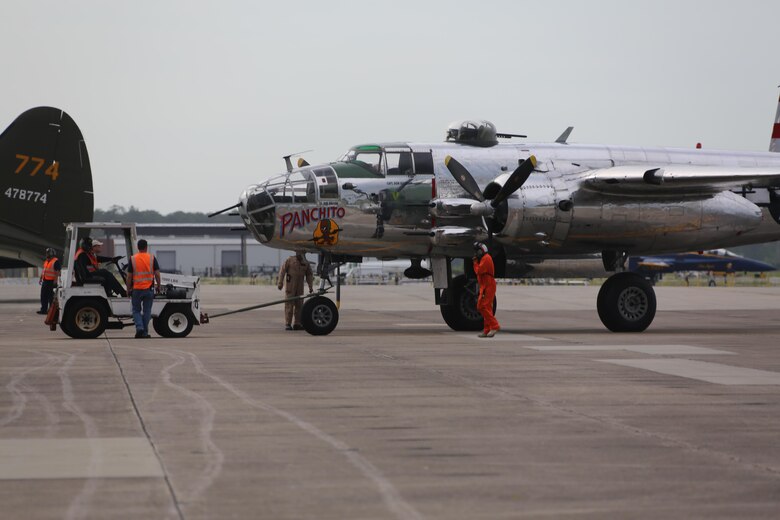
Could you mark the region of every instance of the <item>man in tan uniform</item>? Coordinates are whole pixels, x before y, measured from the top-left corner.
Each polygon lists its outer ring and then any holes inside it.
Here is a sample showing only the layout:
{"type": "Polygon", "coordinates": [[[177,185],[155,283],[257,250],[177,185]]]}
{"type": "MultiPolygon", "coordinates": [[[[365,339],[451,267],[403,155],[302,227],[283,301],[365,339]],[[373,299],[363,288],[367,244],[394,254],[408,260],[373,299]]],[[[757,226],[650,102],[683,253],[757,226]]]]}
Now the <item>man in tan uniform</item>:
{"type": "MultiPolygon", "coordinates": [[[[313,292],[313,273],[310,265],[302,251],[297,251],[295,255],[288,258],[281,267],[279,274],[277,287],[280,291],[286,285],[286,289],[285,294],[287,298],[303,295],[304,287],[303,283],[305,279],[308,284],[310,293],[313,292]]],[[[301,319],[301,314],[303,299],[285,303],[285,312],[286,330],[302,330],[301,319]]]]}

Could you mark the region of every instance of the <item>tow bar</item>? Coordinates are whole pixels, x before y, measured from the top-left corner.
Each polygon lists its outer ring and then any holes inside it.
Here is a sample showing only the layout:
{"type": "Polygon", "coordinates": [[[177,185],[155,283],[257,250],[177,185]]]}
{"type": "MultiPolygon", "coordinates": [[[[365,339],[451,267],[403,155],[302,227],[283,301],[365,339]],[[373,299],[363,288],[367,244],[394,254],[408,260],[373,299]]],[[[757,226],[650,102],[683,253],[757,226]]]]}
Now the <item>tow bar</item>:
{"type": "Polygon", "coordinates": [[[300,300],[321,296],[329,292],[330,288],[326,289],[318,289],[317,291],[304,295],[287,298],[242,308],[212,315],[201,312],[200,319],[200,323],[204,324],[209,323],[211,319],[229,315],[248,311],[275,305],[300,300]]]}
{"type": "Polygon", "coordinates": [[[340,262],[332,267],[330,253],[322,253],[320,257],[317,273],[320,277],[320,285],[318,290],[305,295],[291,297],[229,311],[210,316],[201,312],[200,323],[209,323],[210,319],[253,310],[279,304],[302,300],[309,300],[304,303],[301,309],[301,324],[308,333],[314,335],[327,335],[335,329],[339,321],[340,293],[340,262]],[[335,266],[336,280],[335,286],[330,280],[329,273],[335,266]],[[335,303],[324,295],[335,288],[335,303]]]}

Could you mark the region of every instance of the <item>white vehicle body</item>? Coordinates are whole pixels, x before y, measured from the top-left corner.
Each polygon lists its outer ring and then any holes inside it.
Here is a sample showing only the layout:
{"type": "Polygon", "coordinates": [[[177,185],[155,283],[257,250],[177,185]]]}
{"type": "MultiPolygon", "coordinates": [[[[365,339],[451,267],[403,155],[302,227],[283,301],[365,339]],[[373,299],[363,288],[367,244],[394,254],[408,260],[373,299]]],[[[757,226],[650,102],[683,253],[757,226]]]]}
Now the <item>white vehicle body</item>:
{"type": "MultiPolygon", "coordinates": [[[[57,320],[64,332],[72,337],[84,338],[97,337],[107,328],[121,328],[132,324],[132,298],[108,296],[102,285],[95,283],[78,284],[74,271],[75,255],[81,240],[97,231],[124,240],[128,256],[122,257],[117,263],[117,268],[125,268],[129,262],[129,257],[137,252],[135,225],[130,223],[73,223],[67,225],[67,238],[56,294],[58,309],[57,320]]],[[[188,335],[194,325],[198,324],[200,312],[199,277],[165,273],[161,273],[161,284],[165,292],[155,296],[152,308],[153,325],[158,334],[167,337],[183,337],[188,335]]]]}

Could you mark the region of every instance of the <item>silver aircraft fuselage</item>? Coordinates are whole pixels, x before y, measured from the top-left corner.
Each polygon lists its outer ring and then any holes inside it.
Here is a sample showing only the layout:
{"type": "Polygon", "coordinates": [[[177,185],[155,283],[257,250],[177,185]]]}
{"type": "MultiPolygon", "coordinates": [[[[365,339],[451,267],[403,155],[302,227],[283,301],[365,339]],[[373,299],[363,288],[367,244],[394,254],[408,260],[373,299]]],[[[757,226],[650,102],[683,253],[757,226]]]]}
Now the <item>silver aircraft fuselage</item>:
{"type": "Polygon", "coordinates": [[[380,159],[378,172],[357,161],[344,160],[324,165],[305,166],[246,189],[240,198],[239,214],[258,240],[272,247],[378,258],[415,257],[471,257],[471,242],[486,238],[484,220],[470,209],[474,202],[445,167],[445,156],[451,156],[468,169],[487,197],[500,188],[520,162],[534,154],[538,162],[528,180],[497,209],[492,238],[504,246],[507,257],[564,258],[610,250],[633,254],[648,254],[718,248],[780,240],[780,200],[772,187],[737,186],[665,191],[633,190],[620,176],[653,169],[711,167],[739,171],[759,168],[780,170],[779,154],[708,150],[544,143],[501,143],[487,148],[447,142],[443,143],[394,143],[356,147],[351,150],[375,149],[380,159]],[[399,153],[410,152],[416,160],[403,174],[394,172],[389,160],[399,153]],[[613,178],[599,174],[613,171],[621,173],[613,178]]]}

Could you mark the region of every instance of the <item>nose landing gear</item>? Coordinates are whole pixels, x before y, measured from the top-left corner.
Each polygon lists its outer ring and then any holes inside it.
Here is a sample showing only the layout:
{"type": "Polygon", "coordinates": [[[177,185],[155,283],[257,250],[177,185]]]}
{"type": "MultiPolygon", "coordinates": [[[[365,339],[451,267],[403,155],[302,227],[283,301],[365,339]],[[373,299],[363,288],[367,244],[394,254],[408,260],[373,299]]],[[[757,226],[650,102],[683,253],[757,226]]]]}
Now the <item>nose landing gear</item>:
{"type": "Polygon", "coordinates": [[[316,296],[303,303],[301,321],[305,330],[312,335],[327,335],[335,329],[338,323],[339,315],[338,309],[332,300],[323,296],[316,296]]]}
{"type": "Polygon", "coordinates": [[[341,282],[340,269],[341,263],[336,262],[334,266],[331,253],[321,253],[317,273],[320,277],[319,295],[313,297],[306,301],[302,307],[301,323],[306,331],[312,335],[328,335],[336,328],[339,319],[340,293],[340,286],[341,282]],[[330,279],[330,273],[335,269],[336,281],[336,303],[321,295],[334,286],[330,279]]]}

